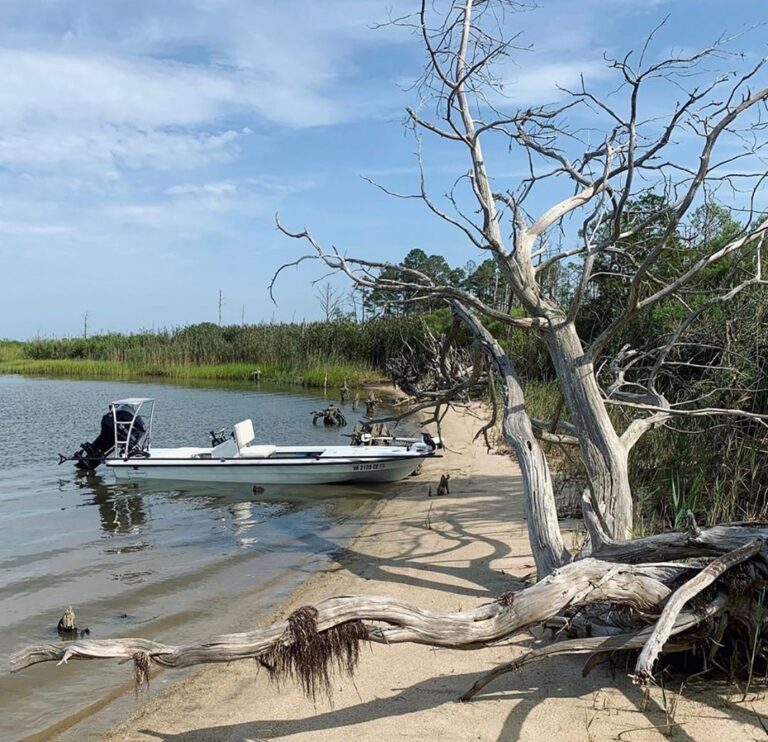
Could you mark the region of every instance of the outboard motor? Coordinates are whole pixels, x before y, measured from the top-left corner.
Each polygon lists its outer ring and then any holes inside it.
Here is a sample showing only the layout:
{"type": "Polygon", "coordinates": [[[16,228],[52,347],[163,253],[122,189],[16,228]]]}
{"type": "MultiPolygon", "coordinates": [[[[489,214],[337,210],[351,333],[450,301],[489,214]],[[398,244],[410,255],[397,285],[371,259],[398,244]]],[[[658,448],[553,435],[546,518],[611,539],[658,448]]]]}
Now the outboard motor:
{"type": "MultiPolygon", "coordinates": [[[[115,437],[115,428],[116,426],[122,454],[128,432],[133,421],[133,426],[128,444],[128,451],[132,452],[136,447],[147,430],[143,420],[139,415],[134,419],[134,411],[125,405],[113,411],[118,425],[115,426],[112,409],[101,418],[101,430],[97,438],[90,442],[83,443],[78,451],[73,454],[72,459],[75,463],[76,468],[83,470],[91,470],[97,468],[114,449],[116,444],[115,437]]],[[[60,456],[60,463],[69,459],[60,456]]]]}

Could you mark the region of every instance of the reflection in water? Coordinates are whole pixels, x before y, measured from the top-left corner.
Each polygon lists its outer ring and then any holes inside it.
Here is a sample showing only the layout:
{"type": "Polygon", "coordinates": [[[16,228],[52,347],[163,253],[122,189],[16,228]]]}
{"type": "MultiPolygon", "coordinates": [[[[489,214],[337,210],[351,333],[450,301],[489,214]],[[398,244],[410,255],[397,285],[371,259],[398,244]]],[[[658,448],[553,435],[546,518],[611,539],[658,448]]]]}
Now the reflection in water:
{"type": "Polygon", "coordinates": [[[92,497],[86,504],[94,504],[98,506],[101,528],[106,534],[119,533],[138,533],[147,520],[141,495],[137,494],[126,494],[131,490],[114,485],[107,486],[102,476],[93,472],[78,472],[76,482],[77,486],[88,491],[92,497]]]}
{"type": "Polygon", "coordinates": [[[227,509],[232,516],[232,522],[234,535],[241,547],[246,547],[252,545],[258,541],[257,537],[250,536],[249,532],[258,521],[254,520],[254,508],[253,503],[247,502],[239,502],[230,505],[227,509]]]}

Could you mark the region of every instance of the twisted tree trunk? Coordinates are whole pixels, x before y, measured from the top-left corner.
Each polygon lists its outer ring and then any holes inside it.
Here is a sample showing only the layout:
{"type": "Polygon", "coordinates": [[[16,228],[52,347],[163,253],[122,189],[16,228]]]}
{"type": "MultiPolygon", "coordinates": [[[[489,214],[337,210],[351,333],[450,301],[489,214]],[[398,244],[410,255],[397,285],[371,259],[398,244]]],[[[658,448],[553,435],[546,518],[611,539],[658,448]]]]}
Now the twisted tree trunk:
{"type": "Polygon", "coordinates": [[[520,381],[513,364],[498,342],[473,313],[458,302],[453,302],[454,311],[472,333],[495,368],[500,379],[504,404],[502,431],[505,441],[514,452],[523,479],[524,508],[532,554],[536,565],[538,578],[543,578],[571,558],[564,545],[558,521],[552,478],[546,457],[534,433],[530,417],[526,412],[524,394],[520,381]]]}
{"type": "MultiPolygon", "coordinates": [[[[684,567],[658,569],[653,566],[621,566],[593,559],[587,559],[568,565],[514,596],[469,610],[455,613],[435,613],[392,598],[373,596],[353,596],[332,598],[317,604],[317,630],[322,632],[341,624],[356,620],[380,622],[383,627],[369,629],[369,640],[386,644],[407,642],[462,649],[476,649],[507,637],[526,627],[540,623],[567,608],[606,602],[622,603],[644,612],[654,612],[671,591],[662,581],[685,572],[684,567]]],[[[286,633],[288,622],[280,622],[252,632],[216,636],[204,642],[177,646],[137,638],[96,640],[86,639],[67,644],[56,642],[28,647],[11,656],[11,671],[18,671],[42,662],[66,662],[71,659],[130,659],[138,652],[144,653],[157,665],[177,667],[258,657],[267,653],[286,633]]]]}
{"type": "Polygon", "coordinates": [[[617,433],[609,416],[595,373],[591,359],[585,352],[573,322],[564,318],[553,322],[541,333],[554,365],[560,388],[567,404],[580,446],[589,482],[608,535],[616,540],[630,538],[633,522],[633,505],[628,466],[628,450],[617,433]]]}
{"type": "MultiPolygon", "coordinates": [[[[286,620],[252,632],[217,636],[203,642],[174,646],[137,638],[49,643],[25,648],[11,657],[11,671],[18,671],[40,663],[78,659],[134,659],[139,681],[146,677],[151,663],[171,667],[258,658],[273,672],[286,671],[299,677],[305,690],[313,695],[318,686],[328,687],[330,666],[352,671],[361,640],[385,644],[408,642],[470,651],[506,640],[528,627],[544,624],[556,617],[568,624],[576,617],[588,635],[620,626],[624,634],[567,642],[537,651],[496,669],[464,695],[466,700],[497,676],[552,654],[614,651],[644,646],[634,677],[643,684],[651,682],[654,661],[671,636],[676,636],[671,652],[708,641],[709,632],[697,627],[717,614],[737,627],[752,624],[757,602],[764,609],[768,526],[746,528],[737,525],[716,530],[729,544],[739,544],[707,565],[696,563],[617,564],[588,557],[568,564],[531,586],[470,610],[438,614],[398,600],[374,596],[347,596],[328,599],[313,607],[300,608],[286,620]],[[720,587],[688,613],[679,613],[684,603],[713,582],[720,587]],[[718,581],[737,564],[743,571],[733,584],[718,581]],[[270,664],[269,659],[288,656],[290,661],[281,665],[270,664]]],[[[688,537],[688,555],[711,553],[711,533],[704,532],[700,541],[688,537]]],[[[652,550],[655,538],[663,554],[669,539],[652,537],[645,540],[644,550],[652,550]]]]}

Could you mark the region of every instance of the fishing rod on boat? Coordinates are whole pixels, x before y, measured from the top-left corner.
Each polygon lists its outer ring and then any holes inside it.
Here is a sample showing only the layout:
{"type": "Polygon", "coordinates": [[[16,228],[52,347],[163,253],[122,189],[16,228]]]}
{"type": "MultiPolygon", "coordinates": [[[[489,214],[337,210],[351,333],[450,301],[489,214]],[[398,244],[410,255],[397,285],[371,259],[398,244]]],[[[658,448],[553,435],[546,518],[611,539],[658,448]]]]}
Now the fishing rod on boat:
{"type": "Polygon", "coordinates": [[[227,434],[227,428],[222,428],[218,431],[210,430],[209,433],[211,440],[212,446],[215,447],[225,442],[229,438],[234,438],[234,433],[227,434]]]}

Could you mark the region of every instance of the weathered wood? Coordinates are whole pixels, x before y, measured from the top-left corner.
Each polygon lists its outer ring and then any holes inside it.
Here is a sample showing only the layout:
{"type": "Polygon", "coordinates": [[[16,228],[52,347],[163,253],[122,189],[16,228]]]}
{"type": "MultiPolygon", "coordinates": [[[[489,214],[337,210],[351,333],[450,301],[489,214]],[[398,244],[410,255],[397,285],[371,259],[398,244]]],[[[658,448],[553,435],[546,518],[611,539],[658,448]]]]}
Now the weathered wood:
{"type": "Polygon", "coordinates": [[[552,478],[546,458],[534,433],[530,418],[525,409],[524,393],[518,376],[513,364],[498,342],[476,316],[459,302],[452,302],[454,311],[472,333],[495,368],[500,379],[504,406],[502,433],[506,442],[514,452],[523,480],[524,505],[531,548],[539,577],[543,577],[559,566],[567,562],[570,556],[564,545],[559,526],[552,478]]]}
{"type": "Polygon", "coordinates": [[[313,425],[316,425],[318,420],[322,419],[324,425],[333,427],[336,426],[341,427],[346,426],[347,422],[340,408],[331,403],[328,407],[323,410],[311,411],[313,425]]]}
{"type": "MultiPolygon", "coordinates": [[[[346,596],[329,599],[317,604],[319,632],[351,620],[376,621],[384,626],[369,627],[371,641],[386,643],[408,642],[461,649],[474,649],[510,636],[525,627],[540,623],[568,608],[603,602],[615,602],[643,612],[657,612],[670,593],[670,589],[652,575],[655,568],[644,565],[626,567],[590,559],[586,559],[565,566],[537,583],[515,594],[511,601],[489,603],[469,610],[453,613],[435,613],[392,598],[371,596],[346,596]]],[[[137,638],[76,641],[70,644],[52,643],[28,647],[11,656],[11,671],[17,671],[42,662],[66,662],[71,659],[88,659],[131,658],[137,652],[144,652],[155,664],[176,667],[257,657],[266,653],[285,632],[288,623],[280,622],[271,626],[250,632],[217,636],[205,642],[174,646],[137,638]]]]}
{"type": "Polygon", "coordinates": [[[76,624],[76,620],[75,613],[71,605],[65,611],[57,625],[57,630],[59,634],[78,634],[78,628],[76,624]]]}
{"type": "MultiPolygon", "coordinates": [[[[469,701],[482,690],[495,680],[505,674],[517,671],[525,666],[552,656],[591,653],[606,653],[638,648],[643,646],[650,636],[653,630],[651,625],[636,632],[597,637],[587,637],[555,642],[544,647],[535,649],[510,662],[500,665],[477,680],[470,689],[459,698],[463,703],[469,701]]],[[[687,631],[704,621],[724,611],[729,603],[729,599],[726,593],[722,592],[709,604],[700,610],[681,613],[676,617],[668,635],[674,636],[687,631]]],[[[690,646],[687,642],[680,647],[690,646]]]]}
{"type": "Polygon", "coordinates": [[[696,536],[686,532],[672,532],[645,537],[623,542],[613,542],[593,551],[592,556],[601,560],[631,564],[644,562],[669,561],[699,557],[716,557],[738,548],[755,539],[768,540],[768,523],[733,523],[701,529],[696,536]]]}
{"type": "Polygon", "coordinates": [[[761,539],[756,539],[714,560],[677,590],[669,599],[642,650],[636,664],[633,680],[636,684],[646,685],[653,680],[652,670],[656,660],[671,632],[680,612],[686,603],[700,593],[726,571],[756,555],[762,549],[763,543],[761,539]]]}

